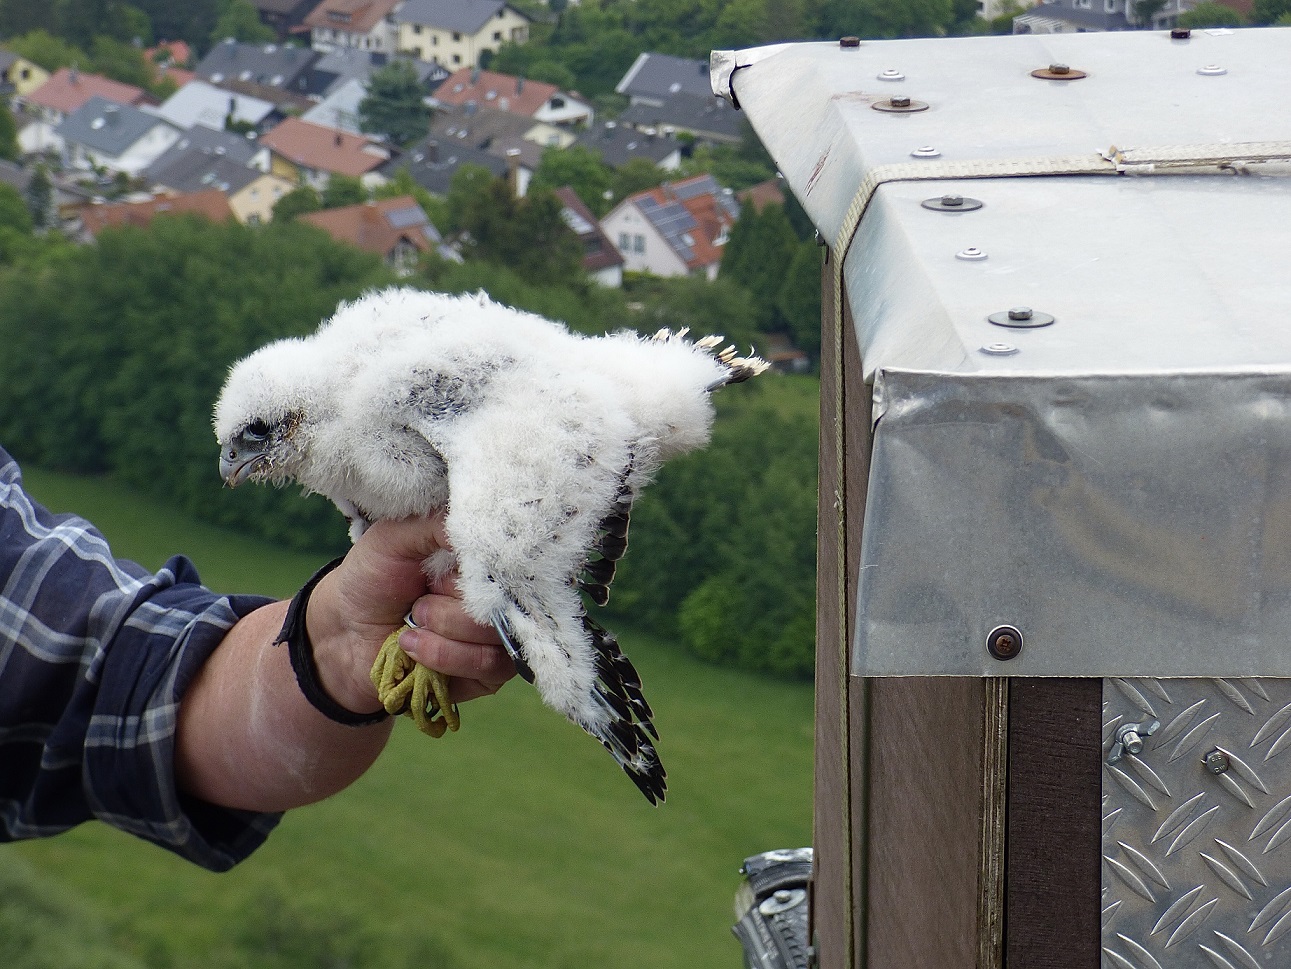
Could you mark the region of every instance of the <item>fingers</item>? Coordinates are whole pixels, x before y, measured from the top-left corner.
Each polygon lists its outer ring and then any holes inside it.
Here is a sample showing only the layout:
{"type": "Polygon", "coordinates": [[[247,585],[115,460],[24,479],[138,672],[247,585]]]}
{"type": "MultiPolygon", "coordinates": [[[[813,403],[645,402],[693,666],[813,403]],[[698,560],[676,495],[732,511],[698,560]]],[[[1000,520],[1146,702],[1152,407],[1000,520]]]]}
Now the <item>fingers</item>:
{"type": "Polygon", "coordinates": [[[450,677],[452,696],[459,702],[494,693],[515,674],[514,664],[501,645],[495,629],[477,623],[465,613],[459,600],[448,596],[432,594],[418,599],[411,612],[419,628],[404,630],[400,637],[400,645],[415,660],[450,677]]]}

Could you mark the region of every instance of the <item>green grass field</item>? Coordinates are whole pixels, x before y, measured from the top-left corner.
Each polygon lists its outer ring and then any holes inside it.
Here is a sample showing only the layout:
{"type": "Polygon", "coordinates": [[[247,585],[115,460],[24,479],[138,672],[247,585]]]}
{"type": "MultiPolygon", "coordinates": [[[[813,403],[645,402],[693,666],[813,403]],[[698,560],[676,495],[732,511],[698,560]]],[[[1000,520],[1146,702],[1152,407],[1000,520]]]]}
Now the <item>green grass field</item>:
{"type": "MultiPolygon", "coordinates": [[[[620,638],[642,672],[663,738],[659,749],[669,770],[670,796],[663,807],[651,809],[598,745],[539,703],[535,693],[518,679],[493,698],[466,705],[462,732],[434,742],[401,722],[385,755],[360,782],[330,801],[291,813],[263,849],[231,873],[211,875],[95,823],[45,842],[31,842],[0,849],[0,875],[7,864],[86,912],[122,955],[148,967],[419,967],[423,969],[690,969],[742,965],[730,928],[741,859],[760,850],[809,844],[811,817],[812,696],[809,685],[779,683],[698,663],[637,630],[619,628],[620,638]]],[[[201,526],[106,484],[27,470],[27,484],[51,509],[77,511],[97,522],[120,554],[154,567],[179,550],[193,559],[215,589],[289,594],[318,564],[315,560],[201,526]]]]}

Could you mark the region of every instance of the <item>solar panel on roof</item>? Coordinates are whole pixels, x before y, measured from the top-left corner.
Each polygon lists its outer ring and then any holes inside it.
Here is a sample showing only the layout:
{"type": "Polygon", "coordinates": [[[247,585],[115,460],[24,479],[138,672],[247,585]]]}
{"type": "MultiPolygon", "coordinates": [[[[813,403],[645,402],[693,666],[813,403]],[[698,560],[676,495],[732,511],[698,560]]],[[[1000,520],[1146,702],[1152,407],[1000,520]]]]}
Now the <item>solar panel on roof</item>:
{"type": "Polygon", "coordinates": [[[426,219],[424,214],[419,207],[413,206],[391,211],[386,213],[386,218],[393,228],[403,228],[424,223],[426,219]]]}

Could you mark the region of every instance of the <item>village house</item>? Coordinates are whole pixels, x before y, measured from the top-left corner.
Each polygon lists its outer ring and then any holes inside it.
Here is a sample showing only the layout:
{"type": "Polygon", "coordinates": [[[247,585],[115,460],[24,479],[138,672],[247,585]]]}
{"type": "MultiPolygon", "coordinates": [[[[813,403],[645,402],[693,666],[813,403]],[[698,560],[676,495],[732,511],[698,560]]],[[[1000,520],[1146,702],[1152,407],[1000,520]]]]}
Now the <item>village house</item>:
{"type": "Polygon", "coordinates": [[[7,101],[16,96],[23,97],[49,80],[50,73],[32,62],[11,51],[0,49],[0,89],[7,101]]]}
{"type": "Polygon", "coordinates": [[[699,97],[712,97],[708,61],[644,52],[639,55],[615,88],[617,93],[627,96],[632,106],[641,104],[658,107],[674,94],[685,93],[699,97]]]}
{"type": "Polygon", "coordinates": [[[281,198],[295,188],[295,184],[281,177],[240,164],[225,155],[211,154],[192,149],[172,156],[167,164],[151,166],[144,175],[155,194],[187,194],[214,188],[224,193],[235,218],[243,224],[258,224],[271,221],[274,207],[281,198]]]}
{"type": "Polygon", "coordinates": [[[528,40],[529,18],[503,0],[408,0],[395,12],[394,19],[398,26],[399,49],[413,54],[422,60],[441,64],[450,68],[483,66],[481,59],[486,52],[495,53],[504,42],[523,44],[528,40]]]}
{"type": "Polygon", "coordinates": [[[400,196],[394,198],[308,213],[299,216],[298,221],[320,228],[338,241],[378,255],[401,276],[410,275],[421,253],[434,252],[451,261],[460,262],[462,257],[444,244],[443,239],[424,211],[411,196],[400,196]]]}
{"type": "Polygon", "coordinates": [[[324,190],[330,177],[335,174],[358,178],[368,187],[384,183],[385,179],[376,171],[392,158],[392,150],[369,138],[314,124],[295,118],[289,118],[260,138],[261,144],[271,149],[271,172],[296,184],[309,185],[320,191],[324,190]]]}
{"type": "Polygon", "coordinates": [[[62,158],[64,166],[87,171],[100,168],[133,176],[149,166],[180,138],[180,130],[162,118],[127,105],[121,105],[95,96],[65,118],[55,129],[55,133],[63,143],[62,158]]]}
{"type": "Polygon", "coordinates": [[[318,0],[251,0],[253,6],[257,9],[261,21],[276,33],[278,40],[282,41],[301,30],[305,19],[317,4],[318,0]]]}
{"type": "Polygon", "coordinates": [[[607,121],[600,125],[590,128],[578,134],[578,142],[588,148],[596,151],[607,165],[617,168],[636,158],[646,158],[663,171],[673,171],[681,165],[683,144],[670,132],[660,134],[652,131],[645,132],[621,125],[616,121],[607,121]]]}
{"type": "Polygon", "coordinates": [[[448,107],[464,107],[470,105],[514,114],[559,125],[592,124],[594,113],[590,105],[562,91],[554,85],[476,68],[462,68],[455,72],[435,90],[434,99],[437,104],[448,107]]]}
{"type": "Polygon", "coordinates": [[[209,189],[201,192],[184,195],[160,197],[140,202],[94,204],[80,207],[75,214],[81,226],[76,236],[81,242],[91,242],[104,228],[120,226],[146,226],[157,216],[189,214],[201,216],[213,222],[225,222],[233,217],[227,198],[218,189],[209,189]]]}
{"type": "Polygon", "coordinates": [[[226,90],[199,79],[182,86],[155,110],[156,114],[182,129],[187,129],[199,124],[211,128],[223,128],[229,125],[243,125],[258,130],[269,127],[277,119],[275,105],[269,101],[226,90]]]}
{"type": "Polygon", "coordinates": [[[198,77],[216,86],[225,87],[230,82],[252,83],[294,92],[304,92],[308,85],[308,72],[320,56],[317,51],[288,45],[242,43],[229,38],[212,47],[194,69],[198,77]]]}
{"type": "Polygon", "coordinates": [[[622,271],[624,259],[608,236],[603,232],[594,215],[571,188],[566,186],[556,190],[555,194],[562,204],[561,218],[577,236],[583,248],[583,268],[591,279],[599,285],[616,288],[622,286],[622,271]]]}
{"type": "Polygon", "coordinates": [[[711,175],[704,174],[632,195],[623,200],[601,220],[601,228],[615,244],[624,259],[624,271],[644,272],[659,276],[699,275],[711,281],[717,278],[724,244],[739,213],[738,204],[730,191],[720,187],[711,175]]]}
{"type": "Polygon", "coordinates": [[[398,48],[399,32],[392,13],[400,4],[400,0],[323,0],[305,18],[303,26],[309,28],[311,47],[316,51],[326,52],[341,48],[352,48],[393,54],[398,48]]]}
{"type": "Polygon", "coordinates": [[[443,196],[448,194],[453,177],[463,165],[473,165],[485,168],[495,177],[506,177],[510,171],[508,161],[454,139],[427,138],[408,151],[396,161],[389,162],[381,171],[390,179],[398,169],[406,169],[416,183],[433,194],[443,196]]]}

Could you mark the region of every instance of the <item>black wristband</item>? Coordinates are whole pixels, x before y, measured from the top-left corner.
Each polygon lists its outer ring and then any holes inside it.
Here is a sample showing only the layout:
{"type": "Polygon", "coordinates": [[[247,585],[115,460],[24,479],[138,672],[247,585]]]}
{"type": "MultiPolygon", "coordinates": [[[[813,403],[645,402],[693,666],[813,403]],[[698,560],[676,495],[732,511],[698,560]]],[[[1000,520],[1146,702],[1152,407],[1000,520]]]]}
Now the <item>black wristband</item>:
{"type": "Polygon", "coordinates": [[[312,706],[331,720],[344,725],[357,727],[375,724],[388,718],[389,714],[383,709],[370,714],[357,714],[345,708],[328,695],[321,684],[306,626],[306,609],[310,595],[318,583],[344,560],[343,555],[323,566],[311,577],[291,600],[282,629],[273,645],[288,644],[291,665],[302,693],[312,706]]]}

